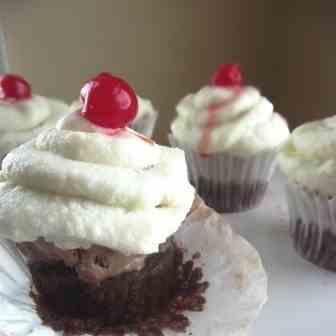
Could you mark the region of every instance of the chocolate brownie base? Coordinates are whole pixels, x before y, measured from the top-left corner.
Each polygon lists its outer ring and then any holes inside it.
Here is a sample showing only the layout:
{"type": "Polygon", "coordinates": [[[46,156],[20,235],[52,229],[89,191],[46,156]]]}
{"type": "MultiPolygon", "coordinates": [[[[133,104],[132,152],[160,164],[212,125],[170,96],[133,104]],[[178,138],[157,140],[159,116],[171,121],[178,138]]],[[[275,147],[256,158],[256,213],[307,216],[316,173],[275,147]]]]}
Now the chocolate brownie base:
{"type": "Polygon", "coordinates": [[[233,183],[227,184],[223,184],[200,177],[198,180],[197,191],[199,195],[203,198],[207,205],[221,213],[230,213],[248,210],[259,205],[263,199],[268,186],[268,182],[260,181],[251,185],[233,183]]]}
{"type": "Polygon", "coordinates": [[[32,275],[34,285],[41,298],[47,302],[51,309],[57,313],[75,317],[90,318],[98,314],[113,324],[122,320],[132,322],[145,318],[165,306],[171,298],[176,287],[178,263],[174,243],[163,252],[152,254],[146,258],[145,265],[142,270],[138,271],[125,272],[96,283],[84,281],[79,277],[75,268],[67,266],[63,261],[49,262],[36,262],[28,264],[32,275]],[[105,309],[112,306],[114,309],[105,309]]]}
{"type": "MultiPolygon", "coordinates": [[[[79,279],[85,282],[89,282],[93,284],[98,284],[104,280],[112,277],[121,273],[132,271],[140,271],[144,266],[146,255],[137,254],[131,255],[126,255],[103,246],[93,245],[88,249],[77,248],[77,249],[64,250],[56,246],[52,243],[40,238],[33,242],[25,242],[17,243],[17,246],[25,257],[28,264],[56,264],[60,261],[73,270],[74,270],[79,279]]],[[[169,241],[159,246],[159,252],[163,252],[171,246],[171,242],[169,241]]]]}
{"type": "Polygon", "coordinates": [[[292,224],[292,235],[294,242],[294,246],[298,253],[307,260],[314,264],[326,269],[336,272],[336,235],[328,230],[322,232],[319,228],[317,224],[313,223],[303,223],[300,219],[292,224]]]}
{"type": "MultiPolygon", "coordinates": [[[[178,332],[184,332],[189,324],[188,318],[183,315],[183,311],[202,311],[205,304],[204,294],[209,285],[203,278],[202,269],[194,266],[194,260],[183,263],[183,255],[181,249],[176,248],[166,251],[164,256],[154,254],[147,258],[145,267],[142,271],[125,273],[105,281],[96,287],[79,281],[74,270],[59,262],[54,264],[32,264],[30,267],[36,289],[31,293],[36,303],[37,310],[44,324],[51,326],[56,331],[64,331],[67,336],[88,333],[95,335],[121,336],[127,333],[134,333],[140,336],[163,336],[162,329],[168,329],[178,332]]],[[[195,254],[194,259],[199,259],[199,255],[195,254]]]]}

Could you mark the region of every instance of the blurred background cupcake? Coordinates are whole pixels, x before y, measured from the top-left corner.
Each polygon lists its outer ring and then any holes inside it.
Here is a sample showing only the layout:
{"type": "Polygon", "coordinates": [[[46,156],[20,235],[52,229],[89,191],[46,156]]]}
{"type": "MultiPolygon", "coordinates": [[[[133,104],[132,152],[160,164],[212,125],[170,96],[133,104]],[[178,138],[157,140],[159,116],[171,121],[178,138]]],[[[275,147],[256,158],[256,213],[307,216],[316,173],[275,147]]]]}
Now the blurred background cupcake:
{"type": "Polygon", "coordinates": [[[131,122],[129,126],[136,131],[143,134],[148,137],[152,136],[154,131],[156,122],[158,118],[158,112],[154,108],[150,100],[137,96],[138,100],[138,112],[136,118],[131,122]]]}
{"type": "MultiPolygon", "coordinates": [[[[138,110],[137,114],[135,118],[128,126],[134,130],[148,137],[152,137],[155,127],[156,122],[158,118],[158,112],[154,109],[153,105],[150,100],[141,97],[137,95],[138,105],[138,110]]],[[[82,104],[79,99],[73,102],[71,106],[71,111],[77,110],[81,108],[82,104]]]]}
{"type": "Polygon", "coordinates": [[[291,136],[279,155],[279,162],[281,170],[288,178],[287,190],[291,233],[296,250],[305,258],[317,265],[331,270],[336,271],[336,155],[336,116],[304,124],[293,131],[291,136]]]}
{"type": "Polygon", "coordinates": [[[0,129],[0,161],[4,158],[9,151],[22,144],[32,139],[43,130],[54,126],[57,120],[64,116],[69,110],[68,105],[59,100],[48,98],[33,94],[30,86],[28,82],[20,76],[11,74],[5,74],[0,76],[0,112],[1,116],[0,129]]]}
{"type": "Polygon", "coordinates": [[[194,94],[190,94],[183,98],[177,106],[177,116],[171,126],[171,143],[185,150],[189,169],[190,179],[195,186],[200,196],[212,207],[220,212],[236,212],[246,210],[257,206],[263,198],[274,169],[276,155],[279,147],[288,137],[289,131],[286,121],[278,113],[274,112],[272,103],[260,94],[256,88],[244,85],[239,66],[232,64],[225,64],[220,66],[213,76],[211,84],[204,87],[194,94]]]}

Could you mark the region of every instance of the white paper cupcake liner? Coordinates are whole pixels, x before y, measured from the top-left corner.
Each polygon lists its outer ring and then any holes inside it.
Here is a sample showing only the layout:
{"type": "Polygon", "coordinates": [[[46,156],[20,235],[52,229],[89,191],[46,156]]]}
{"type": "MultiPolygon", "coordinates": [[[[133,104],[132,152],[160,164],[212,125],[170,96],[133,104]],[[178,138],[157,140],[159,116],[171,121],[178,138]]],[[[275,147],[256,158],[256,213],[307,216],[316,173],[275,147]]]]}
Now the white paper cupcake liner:
{"type": "MultiPolygon", "coordinates": [[[[201,257],[198,261],[203,269],[204,279],[210,282],[210,286],[205,294],[206,302],[204,312],[184,312],[192,324],[184,334],[164,329],[164,336],[190,335],[197,336],[246,336],[251,324],[257,317],[267,298],[267,278],[258,253],[246,240],[234,233],[224,218],[205,206],[201,204],[187,219],[176,234],[176,241],[186,249],[185,259],[190,259],[195,252],[200,252],[201,257]]],[[[3,241],[0,245],[0,334],[8,336],[62,336],[63,332],[55,332],[48,327],[43,325],[36,312],[34,303],[29,294],[31,286],[31,278],[22,258],[17,252],[13,244],[3,241]]]]}
{"type": "Polygon", "coordinates": [[[257,155],[246,157],[241,157],[225,153],[213,154],[207,157],[201,155],[193,150],[187,145],[179,143],[171,134],[169,140],[172,146],[179,147],[185,151],[190,180],[195,187],[198,193],[205,201],[210,206],[219,212],[224,213],[237,212],[247,210],[258,206],[262,200],[264,196],[276,165],[276,151],[265,151],[257,155]]]}
{"type": "Polygon", "coordinates": [[[320,195],[318,193],[312,192],[297,184],[288,182],[287,187],[287,196],[290,219],[290,232],[294,242],[294,246],[299,254],[309,261],[317,265],[330,270],[336,271],[336,199],[320,195]]]}
{"type": "Polygon", "coordinates": [[[155,110],[153,113],[149,114],[145,114],[141,117],[135,120],[134,122],[130,123],[129,127],[136,131],[137,132],[142,134],[150,138],[152,137],[158,117],[158,114],[155,110]]]}

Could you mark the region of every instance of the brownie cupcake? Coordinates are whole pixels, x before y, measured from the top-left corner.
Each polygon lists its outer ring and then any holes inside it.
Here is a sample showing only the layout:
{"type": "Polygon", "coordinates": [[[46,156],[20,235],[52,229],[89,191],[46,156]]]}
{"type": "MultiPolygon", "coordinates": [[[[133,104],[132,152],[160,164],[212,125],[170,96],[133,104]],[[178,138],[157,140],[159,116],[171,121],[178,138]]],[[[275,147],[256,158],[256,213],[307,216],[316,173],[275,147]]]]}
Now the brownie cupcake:
{"type": "Polygon", "coordinates": [[[290,138],[279,154],[279,162],[281,170],[287,177],[287,196],[290,220],[290,230],[296,250],[305,258],[315,264],[331,270],[336,271],[336,178],[336,116],[326,119],[310,122],[295,129],[290,138]]]}
{"type": "Polygon", "coordinates": [[[56,127],[43,132],[35,139],[15,149],[4,159],[1,173],[0,196],[0,235],[15,242],[26,259],[33,281],[32,295],[36,302],[41,319],[56,330],[63,330],[71,334],[107,332],[111,335],[123,335],[127,332],[135,332],[144,335],[153,334],[160,326],[177,331],[184,331],[189,322],[176,312],[186,307],[200,311],[205,303],[200,294],[208,288],[206,283],[200,283],[203,274],[200,269],[194,272],[192,263],[183,267],[182,248],[175,243],[174,235],[190,211],[195,195],[194,189],[188,181],[187,169],[183,151],[158,145],[149,139],[128,128],[127,124],[134,118],[137,110],[137,98],[132,88],[122,79],[103,73],[88,82],[82,90],[83,108],[67,116],[59,122],[56,127]]]}
{"type": "MultiPolygon", "coordinates": [[[[141,97],[137,94],[138,111],[134,119],[129,123],[128,127],[129,127],[137,132],[142,134],[148,137],[152,137],[158,117],[158,112],[155,110],[153,105],[150,100],[141,97]]],[[[80,110],[83,105],[80,98],[72,103],[71,108],[72,111],[80,110]]]]}
{"type": "Polygon", "coordinates": [[[262,96],[256,88],[243,85],[239,65],[221,65],[213,77],[211,85],[204,87],[194,94],[190,94],[183,98],[177,106],[177,116],[171,126],[170,142],[174,146],[180,147],[185,150],[190,179],[199,194],[208,205],[220,212],[238,212],[256,207],[262,200],[272,175],[275,165],[275,159],[280,145],[288,138],[289,130],[286,122],[278,113],[274,112],[272,103],[266,98],[262,96]]]}
{"type": "Polygon", "coordinates": [[[0,75],[0,113],[2,116],[0,126],[0,162],[6,155],[10,151],[16,147],[32,139],[45,129],[54,127],[58,119],[59,119],[69,112],[69,106],[58,100],[44,97],[37,95],[33,95],[29,84],[22,77],[11,74],[0,75]]]}

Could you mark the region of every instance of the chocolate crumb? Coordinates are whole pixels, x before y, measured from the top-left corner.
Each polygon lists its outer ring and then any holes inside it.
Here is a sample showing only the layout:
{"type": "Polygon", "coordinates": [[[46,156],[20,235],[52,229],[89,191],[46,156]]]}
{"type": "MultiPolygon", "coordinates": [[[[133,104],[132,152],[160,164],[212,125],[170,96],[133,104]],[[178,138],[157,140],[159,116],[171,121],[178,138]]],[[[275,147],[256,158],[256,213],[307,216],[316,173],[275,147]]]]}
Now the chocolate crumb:
{"type": "MultiPolygon", "coordinates": [[[[102,318],[99,311],[94,317],[82,316],[77,312],[73,315],[51,309],[50,304],[42,297],[31,290],[31,295],[35,301],[37,311],[44,324],[49,326],[56,331],[64,330],[64,336],[77,336],[87,333],[97,336],[123,336],[129,333],[134,333],[140,336],[163,336],[163,330],[168,329],[180,333],[185,332],[190,324],[190,320],[182,313],[189,311],[199,312],[203,310],[206,303],[204,294],[209,286],[208,282],[203,280],[203,273],[201,267],[195,267],[193,259],[200,259],[200,253],[195,253],[196,258],[183,262],[183,251],[177,247],[175,251],[176,257],[177,269],[175,287],[168,304],[157,309],[145,318],[141,315],[136,319],[131,319],[126,315],[116,323],[107,318],[105,313],[102,318]]],[[[67,267],[62,268],[59,264],[57,269],[49,270],[49,272],[65,272],[64,278],[58,276],[57,281],[67,281],[66,276],[74,276],[71,270],[67,267]]],[[[134,310],[140,309],[140,312],[143,307],[135,306],[134,310]]],[[[153,288],[147,288],[148,296],[153,288]]],[[[109,295],[106,292],[102,295],[109,295]]],[[[137,316],[135,311],[133,316],[137,316]]],[[[188,335],[192,335],[189,331],[188,335]]],[[[114,309],[118,310],[115,306],[114,309]]]]}

